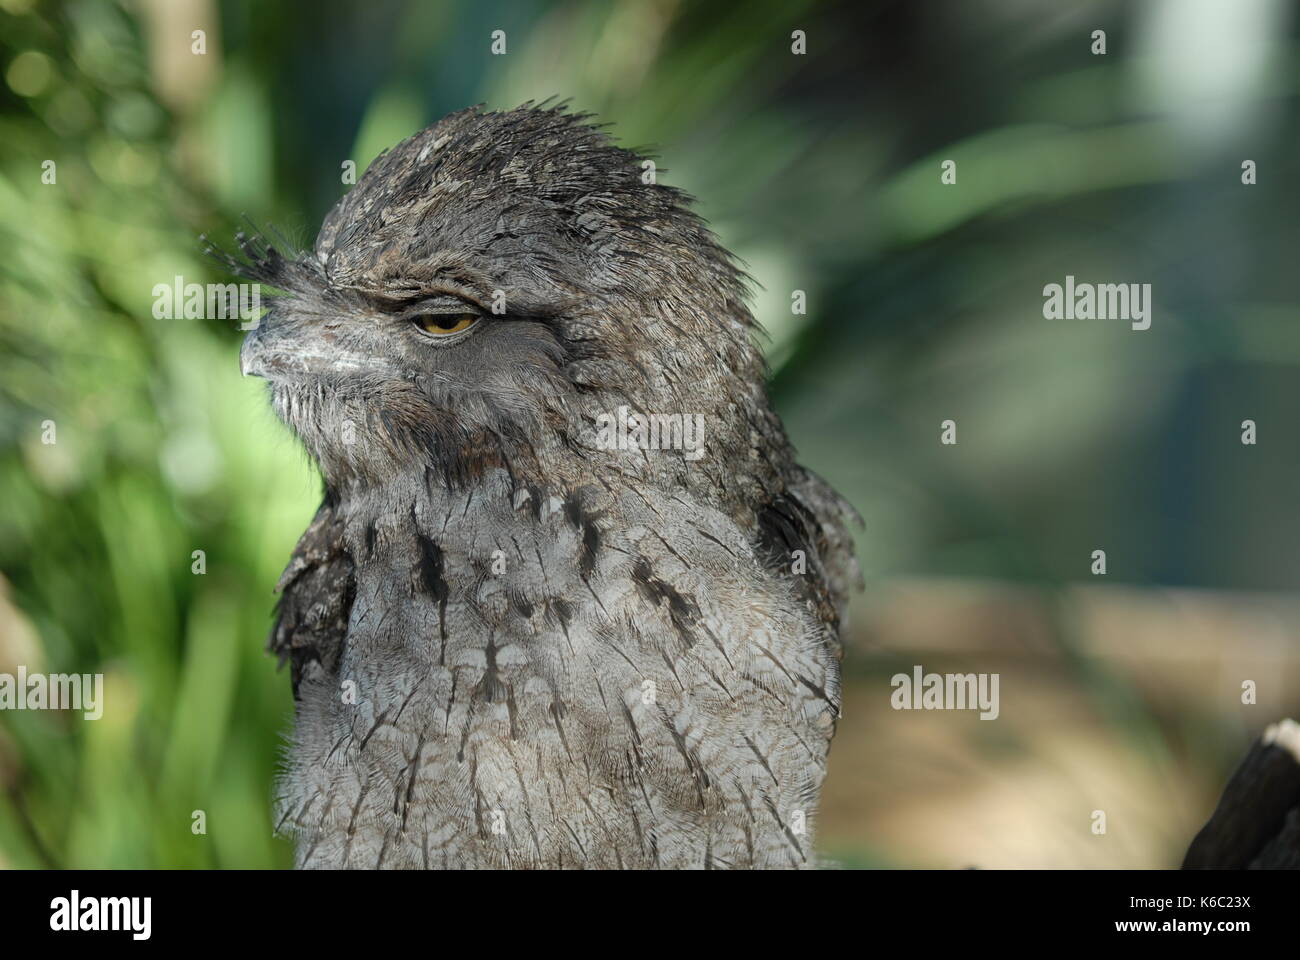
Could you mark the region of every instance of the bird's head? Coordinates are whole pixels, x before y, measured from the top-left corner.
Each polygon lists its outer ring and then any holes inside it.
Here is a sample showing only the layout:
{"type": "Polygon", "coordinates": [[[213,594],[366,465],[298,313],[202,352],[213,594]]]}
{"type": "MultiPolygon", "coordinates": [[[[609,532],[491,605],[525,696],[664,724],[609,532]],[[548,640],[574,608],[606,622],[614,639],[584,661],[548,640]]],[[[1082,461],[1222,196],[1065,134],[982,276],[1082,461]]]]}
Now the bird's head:
{"type": "MultiPolygon", "coordinates": [[[[525,107],[506,112],[467,110],[449,116],[384,153],[326,217],[313,252],[296,258],[257,237],[240,241],[246,258],[230,265],[243,276],[282,291],[240,352],[243,372],[268,379],[276,412],[302,439],[332,487],[380,484],[411,473],[452,485],[469,482],[489,466],[548,474],[590,470],[593,463],[622,460],[619,470],[710,470],[673,450],[657,450],[658,466],[647,467],[646,452],[597,449],[597,419],[618,410],[699,414],[710,420],[709,454],[719,457],[739,450],[750,460],[768,432],[762,361],[754,345],[743,277],[677,190],[654,183],[653,171],[640,156],[613,145],[604,133],[560,108],[525,107]]],[[[720,479],[736,466],[714,466],[720,479]]]]}

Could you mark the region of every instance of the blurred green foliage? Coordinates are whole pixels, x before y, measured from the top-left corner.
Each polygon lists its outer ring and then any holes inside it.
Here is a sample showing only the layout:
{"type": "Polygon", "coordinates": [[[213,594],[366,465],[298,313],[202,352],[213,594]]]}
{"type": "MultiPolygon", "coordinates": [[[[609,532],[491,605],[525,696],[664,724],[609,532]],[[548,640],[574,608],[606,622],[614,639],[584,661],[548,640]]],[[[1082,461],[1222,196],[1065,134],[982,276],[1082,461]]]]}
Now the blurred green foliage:
{"type": "Polygon", "coordinates": [[[0,567],[9,586],[0,609],[0,667],[106,673],[108,710],[93,724],[77,714],[29,713],[0,716],[0,866],[271,867],[289,863],[269,820],[272,771],[292,710],[288,681],[261,652],[279,572],[314,509],[318,486],[307,460],[269,414],[259,384],[240,379],[232,324],[153,318],[153,286],[173,280],[222,280],[200,253],[199,233],[228,239],[245,213],[308,244],[321,217],[346,189],[340,175],[445,113],[479,101],[498,108],[557,94],[608,121],[625,145],[654,145],[665,179],[701,197],[701,210],[758,281],[754,310],[769,330],[776,399],[806,460],[847,492],[868,520],[861,553],[870,577],[920,573],[1056,583],[1085,576],[1089,551],[1104,543],[1118,579],[1289,590],[1300,580],[1293,492],[1300,483],[1295,424],[1300,353],[1290,260],[1296,220],[1296,59],[1289,29],[1261,22],[1245,42],[1260,67],[1226,104],[1170,98],[1204,62],[1162,53],[1168,24],[1107,2],[1079,5],[1090,17],[991,3],[625,2],[296,4],[0,0],[0,567]],[[1157,284],[1156,322],[1146,335],[1117,324],[1052,325],[1041,317],[1041,287],[1065,276],[1157,284]],[[1113,55],[1091,57],[1086,36],[1094,21],[1111,25],[1113,55]],[[1237,430],[1250,416],[1269,442],[1243,449],[1237,430]],[[959,446],[938,446],[939,423],[960,418],[959,446]],[[1239,184],[1241,158],[1260,164],[1260,186],[1239,184]],[[809,56],[790,55],[791,30],[808,31],[809,56]],[[958,186],[939,185],[939,162],[957,161],[958,186]],[[809,292],[809,314],[791,315],[793,289],[809,292]],[[488,54],[492,30],[506,31],[507,56],[488,54]],[[192,53],[192,30],[206,30],[206,54],[192,53]],[[190,832],[197,810],[207,814],[207,835],[190,832]],[[194,551],[205,552],[206,574],[192,573],[194,551]]]}

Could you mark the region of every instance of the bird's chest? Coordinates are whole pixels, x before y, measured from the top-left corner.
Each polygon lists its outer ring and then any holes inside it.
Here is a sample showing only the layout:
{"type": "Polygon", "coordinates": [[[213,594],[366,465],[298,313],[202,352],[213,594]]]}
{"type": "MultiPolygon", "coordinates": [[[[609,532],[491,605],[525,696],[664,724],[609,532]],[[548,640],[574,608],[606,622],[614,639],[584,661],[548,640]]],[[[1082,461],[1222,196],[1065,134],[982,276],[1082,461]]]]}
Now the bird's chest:
{"type": "Polygon", "coordinates": [[[525,525],[481,523],[472,534],[412,535],[410,548],[361,564],[347,639],[335,676],[303,690],[295,764],[320,795],[348,810],[351,834],[367,834],[369,856],[402,857],[415,866],[440,863],[549,864],[609,850],[610,867],[663,856],[646,825],[680,817],[707,823],[727,805],[744,810],[747,792],[806,783],[810,735],[833,708],[808,692],[830,688],[828,666],[812,639],[817,628],[776,584],[765,582],[747,546],[722,525],[673,539],[635,515],[619,525],[591,513],[562,507],[525,525]]]}

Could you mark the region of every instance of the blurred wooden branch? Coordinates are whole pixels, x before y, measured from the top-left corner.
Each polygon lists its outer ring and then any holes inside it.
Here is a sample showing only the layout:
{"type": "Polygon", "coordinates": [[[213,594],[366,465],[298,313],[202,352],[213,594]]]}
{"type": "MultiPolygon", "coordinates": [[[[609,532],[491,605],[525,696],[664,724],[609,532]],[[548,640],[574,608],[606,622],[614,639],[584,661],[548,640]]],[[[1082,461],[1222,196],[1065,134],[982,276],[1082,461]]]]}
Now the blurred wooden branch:
{"type": "Polygon", "coordinates": [[[1228,783],[1214,813],[1192,842],[1184,860],[1183,869],[1300,869],[1300,724],[1288,719],[1269,727],[1251,749],[1228,783]]]}

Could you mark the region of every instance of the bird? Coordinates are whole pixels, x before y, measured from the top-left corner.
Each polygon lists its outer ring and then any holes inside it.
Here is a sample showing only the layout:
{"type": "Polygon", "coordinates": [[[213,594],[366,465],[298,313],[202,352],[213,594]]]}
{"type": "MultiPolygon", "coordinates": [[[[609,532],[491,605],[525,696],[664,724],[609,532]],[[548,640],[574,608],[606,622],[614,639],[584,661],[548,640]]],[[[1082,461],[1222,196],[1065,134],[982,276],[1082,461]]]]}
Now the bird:
{"type": "Polygon", "coordinates": [[[380,155],[326,216],[311,251],[255,228],[238,233],[239,252],[217,253],[232,272],[272,289],[271,306],[240,346],[241,372],[267,380],[271,407],[319,467],[324,498],[281,575],[269,650],[290,665],[296,715],[276,782],[274,820],[301,869],[778,869],[824,866],[813,845],[829,746],[841,714],[842,634],[850,595],[862,586],[851,531],[861,520],[827,482],[801,465],[768,396],[760,328],[747,305],[753,282],[692,208],[693,197],[659,181],[646,159],[566,103],[530,102],[516,109],[456,111],[380,155]]]}

